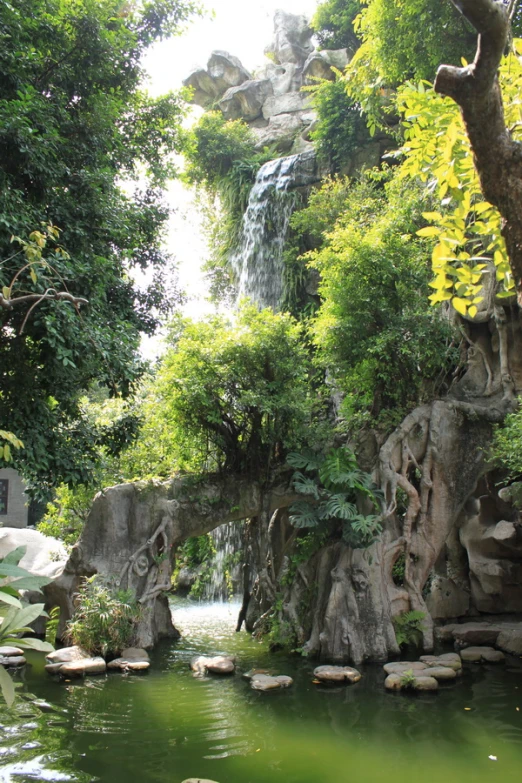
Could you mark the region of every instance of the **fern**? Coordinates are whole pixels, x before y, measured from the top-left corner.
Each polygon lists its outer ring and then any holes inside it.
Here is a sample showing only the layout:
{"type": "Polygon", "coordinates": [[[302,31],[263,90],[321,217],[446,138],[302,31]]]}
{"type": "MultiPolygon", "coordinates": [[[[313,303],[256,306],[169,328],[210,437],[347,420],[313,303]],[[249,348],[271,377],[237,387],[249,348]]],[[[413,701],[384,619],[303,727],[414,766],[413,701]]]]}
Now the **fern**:
{"type": "Polygon", "coordinates": [[[399,647],[409,645],[420,646],[422,639],[424,627],[423,622],[425,615],[422,611],[415,610],[402,613],[393,618],[393,622],[397,643],[399,647]]]}

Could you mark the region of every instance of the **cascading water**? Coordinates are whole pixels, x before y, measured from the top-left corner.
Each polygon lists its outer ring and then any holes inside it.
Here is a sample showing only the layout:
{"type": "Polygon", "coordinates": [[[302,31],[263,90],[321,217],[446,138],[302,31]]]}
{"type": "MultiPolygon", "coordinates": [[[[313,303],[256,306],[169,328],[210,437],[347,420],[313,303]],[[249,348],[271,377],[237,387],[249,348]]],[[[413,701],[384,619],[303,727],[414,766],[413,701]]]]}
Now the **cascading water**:
{"type": "Polygon", "coordinates": [[[225,524],[214,530],[211,534],[216,552],[210,564],[210,579],[206,582],[203,599],[207,601],[226,601],[238,597],[242,589],[242,569],[241,554],[243,542],[242,537],[242,525],[237,522],[225,524]]]}
{"type": "Polygon", "coordinates": [[[280,305],[283,293],[283,252],[290,218],[297,204],[296,188],[310,185],[318,180],[315,154],[308,152],[269,161],[260,168],[250,194],[247,209],[244,216],[239,250],[230,258],[238,281],[238,298],[247,297],[261,307],[270,307],[276,311],[280,305]]]}

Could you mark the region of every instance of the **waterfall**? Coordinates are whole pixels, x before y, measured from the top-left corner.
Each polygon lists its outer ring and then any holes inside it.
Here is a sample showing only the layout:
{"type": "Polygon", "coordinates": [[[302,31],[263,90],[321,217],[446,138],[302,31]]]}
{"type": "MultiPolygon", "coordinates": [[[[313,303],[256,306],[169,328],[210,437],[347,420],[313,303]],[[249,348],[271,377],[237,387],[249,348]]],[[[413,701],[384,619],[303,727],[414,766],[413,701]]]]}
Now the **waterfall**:
{"type": "Polygon", "coordinates": [[[230,259],[238,281],[238,298],[247,297],[261,307],[270,307],[277,311],[283,295],[283,252],[290,219],[297,202],[296,189],[318,181],[315,153],[308,152],[269,161],[261,167],[250,193],[248,205],[243,220],[239,249],[230,259]]]}
{"type": "Polygon", "coordinates": [[[242,538],[242,524],[237,522],[230,522],[222,525],[211,533],[216,552],[210,564],[210,580],[205,584],[204,600],[211,601],[225,601],[238,596],[242,591],[242,561],[241,554],[243,545],[242,538]]]}

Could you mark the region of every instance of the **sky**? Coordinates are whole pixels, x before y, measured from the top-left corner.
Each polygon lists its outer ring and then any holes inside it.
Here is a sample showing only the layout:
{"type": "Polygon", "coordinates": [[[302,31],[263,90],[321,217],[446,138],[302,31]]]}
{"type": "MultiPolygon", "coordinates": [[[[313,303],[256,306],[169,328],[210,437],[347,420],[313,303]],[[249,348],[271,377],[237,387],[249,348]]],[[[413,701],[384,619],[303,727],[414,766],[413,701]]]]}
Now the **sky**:
{"type": "MultiPolygon", "coordinates": [[[[267,0],[259,2],[246,0],[202,0],[209,12],[202,18],[195,18],[182,35],[156,44],[145,57],[144,66],[150,78],[145,86],[154,97],[180,88],[183,80],[196,65],[205,67],[211,52],[217,49],[224,50],[239,58],[247,69],[251,71],[266,62],[263,51],[273,38],[273,19],[275,11],[280,8],[286,11],[311,17],[317,5],[317,0],[267,0]]],[[[178,181],[173,181],[168,188],[167,199],[173,211],[169,224],[168,236],[166,241],[168,249],[177,259],[181,286],[187,293],[189,299],[184,309],[186,315],[197,318],[213,311],[213,307],[205,301],[206,285],[200,268],[208,252],[193,194],[178,181]]],[[[153,358],[161,349],[160,337],[144,340],[142,351],[149,358],[153,358]]]]}

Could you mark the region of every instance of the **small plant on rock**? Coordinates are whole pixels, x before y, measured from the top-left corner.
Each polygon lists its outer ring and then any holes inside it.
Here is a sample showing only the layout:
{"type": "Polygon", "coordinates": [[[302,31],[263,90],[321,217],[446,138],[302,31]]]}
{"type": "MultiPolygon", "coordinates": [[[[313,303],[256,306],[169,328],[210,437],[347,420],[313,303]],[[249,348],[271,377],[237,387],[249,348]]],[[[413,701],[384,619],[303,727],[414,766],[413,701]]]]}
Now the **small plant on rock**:
{"type": "Polygon", "coordinates": [[[78,645],[93,655],[116,655],[133,643],[137,623],[140,617],[140,608],[132,591],[124,591],[115,589],[103,581],[97,574],[92,577],[85,578],[76,595],[76,607],[72,620],[68,622],[66,635],[69,642],[78,645]]]}
{"type": "Polygon", "coordinates": [[[416,677],[413,670],[406,670],[401,676],[400,680],[402,689],[413,689],[415,686],[416,677]]]}

